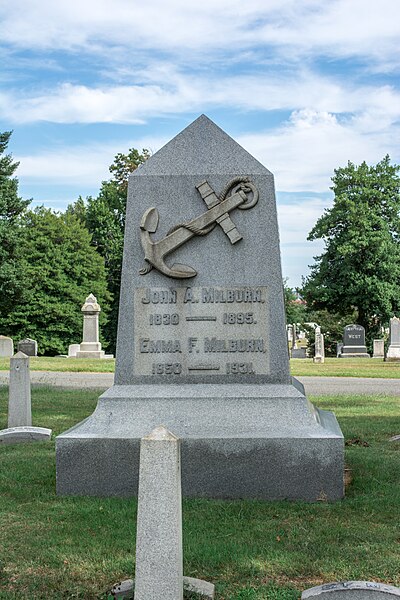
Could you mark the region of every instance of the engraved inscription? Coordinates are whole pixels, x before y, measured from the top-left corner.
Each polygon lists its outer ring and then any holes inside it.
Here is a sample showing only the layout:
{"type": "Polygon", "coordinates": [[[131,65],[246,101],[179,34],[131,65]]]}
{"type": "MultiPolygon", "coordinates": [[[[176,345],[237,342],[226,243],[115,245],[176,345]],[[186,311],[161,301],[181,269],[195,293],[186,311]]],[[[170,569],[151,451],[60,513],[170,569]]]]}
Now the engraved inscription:
{"type": "Polygon", "coordinates": [[[268,304],[267,288],[263,286],[233,287],[188,287],[140,288],[135,291],[134,301],[135,313],[135,374],[147,376],[174,376],[181,377],[187,375],[231,376],[237,378],[243,375],[250,377],[256,375],[269,373],[268,304]],[[154,358],[162,360],[154,363],[154,358]]]}

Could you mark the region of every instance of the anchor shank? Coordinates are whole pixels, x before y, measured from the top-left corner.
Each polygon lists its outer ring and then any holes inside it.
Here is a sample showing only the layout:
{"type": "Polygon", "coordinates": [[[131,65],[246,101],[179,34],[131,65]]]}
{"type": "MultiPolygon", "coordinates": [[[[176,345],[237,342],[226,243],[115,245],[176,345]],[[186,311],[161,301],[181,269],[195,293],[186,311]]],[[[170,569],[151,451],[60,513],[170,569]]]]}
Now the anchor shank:
{"type": "MultiPolygon", "coordinates": [[[[247,199],[245,193],[240,190],[234,194],[196,218],[189,222],[188,225],[200,229],[204,229],[216,221],[222,216],[242,204],[247,199]]],[[[164,256],[173,251],[182,245],[196,234],[183,227],[179,228],[164,238],[154,243],[158,250],[164,256]]]]}

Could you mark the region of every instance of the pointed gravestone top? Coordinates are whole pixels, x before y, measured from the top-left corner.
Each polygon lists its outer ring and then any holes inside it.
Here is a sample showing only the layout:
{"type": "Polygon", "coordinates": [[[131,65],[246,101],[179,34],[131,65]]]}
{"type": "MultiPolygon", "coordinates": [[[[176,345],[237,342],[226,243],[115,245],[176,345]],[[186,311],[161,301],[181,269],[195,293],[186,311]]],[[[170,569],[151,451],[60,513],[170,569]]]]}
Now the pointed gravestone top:
{"type": "Polygon", "coordinates": [[[12,358],[22,359],[29,358],[29,356],[21,351],[18,351],[12,358]]]}
{"type": "Polygon", "coordinates": [[[177,441],[179,438],[172,433],[164,426],[160,425],[154,429],[151,433],[142,439],[148,440],[155,441],[177,441]]]}
{"type": "Polygon", "coordinates": [[[201,173],[215,174],[223,173],[228,174],[257,173],[261,174],[270,173],[267,169],[226,133],[205,115],[201,115],[180,133],[152,156],[133,173],[132,177],[147,175],[195,175],[201,173]]]}
{"type": "Polygon", "coordinates": [[[96,297],[92,294],[90,294],[86,299],[84,305],[83,305],[81,310],[84,312],[90,312],[88,311],[95,312],[100,312],[101,310],[100,306],[97,302],[97,301],[96,297]]]}

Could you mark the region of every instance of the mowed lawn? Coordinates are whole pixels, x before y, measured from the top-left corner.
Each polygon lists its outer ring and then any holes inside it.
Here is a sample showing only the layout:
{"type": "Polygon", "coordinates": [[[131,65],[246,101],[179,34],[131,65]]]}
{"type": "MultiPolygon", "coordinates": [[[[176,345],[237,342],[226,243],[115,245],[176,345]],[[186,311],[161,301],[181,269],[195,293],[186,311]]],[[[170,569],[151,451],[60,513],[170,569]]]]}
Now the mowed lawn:
{"type": "MultiPolygon", "coordinates": [[[[290,363],[292,376],[309,376],[362,377],[400,378],[400,362],[385,362],[379,359],[348,359],[326,358],[324,364],[314,364],[312,359],[291,359],[290,363]]],[[[52,357],[30,357],[30,369],[34,371],[94,372],[103,372],[112,373],[115,369],[115,359],[98,360],[52,357]]],[[[0,358],[0,371],[9,370],[9,358],[0,358]]]]}
{"type": "MultiPolygon", "coordinates": [[[[390,437],[400,433],[399,399],[393,397],[342,396],[312,399],[318,406],[335,411],[347,440],[346,463],[353,473],[345,501],[326,503],[196,500],[184,500],[184,571],[186,575],[205,579],[215,584],[217,600],[297,599],[304,588],[335,580],[373,580],[400,586],[400,443],[388,441],[390,437]]],[[[26,444],[0,447],[0,599],[106,600],[112,584],[134,575],[136,499],[62,498],[55,495],[55,457],[54,437],[51,443],[26,444]]],[[[96,392],[33,387],[33,421],[35,425],[51,427],[56,435],[90,414],[96,405],[96,392]]],[[[6,426],[7,387],[0,388],[0,428],[6,426]]]]}

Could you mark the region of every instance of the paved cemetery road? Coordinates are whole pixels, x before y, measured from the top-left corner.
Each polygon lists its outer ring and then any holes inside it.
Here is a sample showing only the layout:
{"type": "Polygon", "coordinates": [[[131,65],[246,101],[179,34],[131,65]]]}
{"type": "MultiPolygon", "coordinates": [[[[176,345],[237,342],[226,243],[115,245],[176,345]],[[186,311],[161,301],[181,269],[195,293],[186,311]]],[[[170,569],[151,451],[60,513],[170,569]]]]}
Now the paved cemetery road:
{"type": "MultiPolygon", "coordinates": [[[[304,384],[307,395],[361,394],[383,394],[395,396],[400,396],[400,379],[366,378],[338,377],[323,377],[303,376],[297,378],[304,384]]],[[[39,384],[70,388],[81,388],[105,390],[113,384],[114,373],[50,372],[38,371],[30,371],[32,384],[39,384]]],[[[8,384],[8,371],[0,371],[0,385],[8,384]]]]}

